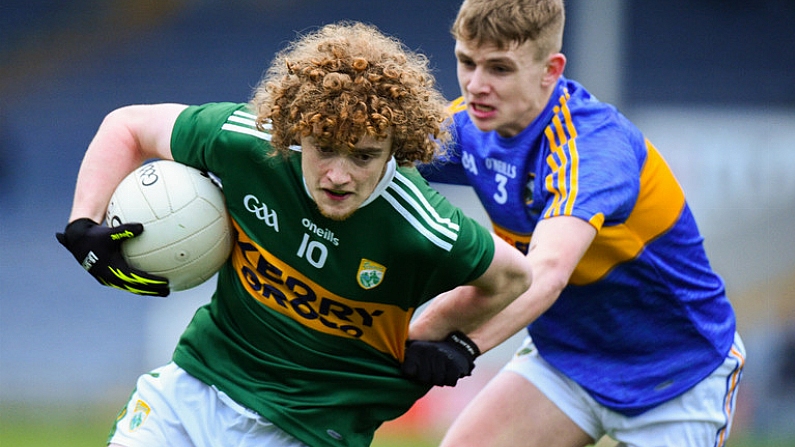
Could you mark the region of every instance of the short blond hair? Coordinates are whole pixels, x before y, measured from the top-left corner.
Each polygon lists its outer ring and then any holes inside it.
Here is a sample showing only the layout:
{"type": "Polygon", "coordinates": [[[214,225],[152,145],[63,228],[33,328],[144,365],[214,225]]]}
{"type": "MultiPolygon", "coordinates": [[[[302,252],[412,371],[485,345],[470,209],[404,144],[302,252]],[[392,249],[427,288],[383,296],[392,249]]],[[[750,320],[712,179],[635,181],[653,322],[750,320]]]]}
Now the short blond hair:
{"type": "Polygon", "coordinates": [[[534,42],[538,50],[536,57],[540,60],[561,50],[565,17],[565,10],[563,0],[465,0],[460,8],[451,30],[452,35],[456,40],[479,46],[486,44],[494,45],[501,49],[505,49],[515,44],[520,45],[528,41],[534,42]]]}
{"type": "Polygon", "coordinates": [[[391,129],[393,154],[399,163],[405,165],[414,162],[429,162],[440,152],[450,137],[443,123],[447,117],[446,100],[437,88],[426,56],[409,50],[397,39],[384,35],[375,27],[356,22],[342,22],[325,26],[292,42],[276,56],[254,93],[251,103],[258,116],[257,123],[261,129],[268,121],[272,126],[271,144],[282,153],[305,136],[313,136],[320,145],[352,149],[361,137],[367,135],[380,139],[387,138],[391,129]]]}

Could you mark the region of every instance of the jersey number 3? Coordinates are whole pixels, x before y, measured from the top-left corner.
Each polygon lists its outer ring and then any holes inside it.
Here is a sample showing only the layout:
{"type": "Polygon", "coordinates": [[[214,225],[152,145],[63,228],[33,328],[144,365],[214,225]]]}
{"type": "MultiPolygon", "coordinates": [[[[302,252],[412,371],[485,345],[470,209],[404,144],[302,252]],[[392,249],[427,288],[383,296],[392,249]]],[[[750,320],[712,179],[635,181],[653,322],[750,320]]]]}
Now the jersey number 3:
{"type": "Polygon", "coordinates": [[[493,199],[500,205],[505,204],[507,200],[507,191],[505,187],[507,183],[507,177],[502,174],[498,173],[494,175],[497,188],[497,192],[493,195],[493,199]]]}

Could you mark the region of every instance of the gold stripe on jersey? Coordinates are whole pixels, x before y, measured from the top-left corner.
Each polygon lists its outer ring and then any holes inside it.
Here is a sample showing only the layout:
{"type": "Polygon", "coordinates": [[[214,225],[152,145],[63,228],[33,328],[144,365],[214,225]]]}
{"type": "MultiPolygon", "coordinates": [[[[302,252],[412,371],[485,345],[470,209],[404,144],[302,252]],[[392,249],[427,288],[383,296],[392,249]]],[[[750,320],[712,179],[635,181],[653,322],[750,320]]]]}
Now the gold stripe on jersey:
{"type": "Polygon", "coordinates": [[[639,255],[647,244],[674,226],[679,218],[685,203],[684,192],[665,161],[654,146],[646,139],[647,157],[641,172],[639,196],[631,214],[623,224],[602,227],[572,275],[570,282],[577,285],[590,284],[600,279],[618,264],[629,261],[639,255]]]}
{"type": "Polygon", "coordinates": [[[447,107],[448,113],[453,114],[466,110],[467,106],[463,96],[456,99],[450,103],[447,107]]]}
{"type": "Polygon", "coordinates": [[[577,132],[573,123],[568,103],[569,96],[567,92],[559,98],[560,105],[554,107],[554,115],[550,124],[545,130],[545,135],[550,145],[550,155],[545,160],[553,172],[545,180],[545,186],[554,196],[553,203],[544,214],[544,218],[571,214],[574,207],[578,192],[579,162],[579,156],[576,142],[577,132]]]}
{"type": "Polygon", "coordinates": [[[492,226],[495,234],[502,239],[525,254],[527,254],[531,238],[531,234],[518,234],[502,227],[492,222],[492,226]]]}
{"type": "MultiPolygon", "coordinates": [[[[232,220],[238,236],[232,255],[232,263],[241,282],[251,297],[269,309],[279,313],[310,329],[326,334],[351,339],[358,339],[377,350],[389,354],[402,362],[409,323],[414,309],[404,310],[397,306],[387,304],[352,300],[335,294],[309,278],[257,244],[243,232],[238,223],[232,220]]],[[[351,280],[356,281],[354,270],[351,280]]]]}

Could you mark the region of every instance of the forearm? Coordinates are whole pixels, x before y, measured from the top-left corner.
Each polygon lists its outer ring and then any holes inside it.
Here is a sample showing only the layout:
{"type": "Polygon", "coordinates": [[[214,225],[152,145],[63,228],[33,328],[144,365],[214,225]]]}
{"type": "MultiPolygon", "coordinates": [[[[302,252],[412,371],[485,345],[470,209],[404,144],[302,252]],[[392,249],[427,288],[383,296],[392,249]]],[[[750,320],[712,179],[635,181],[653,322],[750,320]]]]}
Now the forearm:
{"type": "Polygon", "coordinates": [[[467,333],[475,329],[498,311],[494,309],[494,302],[487,299],[480,298],[476,288],[471,286],[463,286],[437,296],[415,320],[411,326],[409,338],[417,340],[441,340],[452,331],[457,330],[467,333]]]}
{"type": "Polygon", "coordinates": [[[454,330],[470,333],[496,315],[531,286],[533,278],[533,272],[522,254],[495,236],[495,253],[491,266],[481,277],[467,285],[461,286],[437,296],[411,326],[410,339],[440,340],[454,330]]]}
{"type": "Polygon", "coordinates": [[[493,301],[479,297],[474,287],[461,287],[436,297],[411,325],[410,338],[424,340],[441,340],[449,333],[458,329],[469,336],[484,354],[522,330],[531,322],[538,318],[555,300],[560,292],[558,288],[545,287],[541,284],[534,282],[530,289],[504,308],[493,301]]]}
{"type": "Polygon", "coordinates": [[[514,301],[498,314],[470,332],[465,332],[477,345],[484,353],[496,347],[520,331],[524,330],[529,324],[540,316],[552,305],[559,294],[559,290],[545,288],[539,282],[533,284],[529,290],[514,301]]]}
{"type": "Polygon", "coordinates": [[[84,217],[89,218],[96,222],[102,222],[107,205],[115,188],[127,174],[139,166],[144,160],[137,149],[135,140],[130,133],[111,119],[106,119],[101,126],[88,148],[82,161],[76,184],[72,209],[69,221],[84,217]]]}
{"type": "Polygon", "coordinates": [[[498,315],[467,335],[485,352],[490,350],[520,331],[538,318],[553,305],[569,282],[570,277],[596,235],[596,229],[588,223],[578,218],[569,216],[561,216],[540,221],[536,227],[526,259],[533,271],[533,283],[525,292],[498,315]]]}
{"type": "Polygon", "coordinates": [[[434,300],[412,326],[410,334],[411,338],[431,340],[441,339],[451,330],[460,330],[469,336],[484,354],[520,331],[546,311],[557,299],[568,282],[571,269],[561,267],[553,258],[532,254],[526,258],[522,258],[523,263],[531,267],[532,275],[532,283],[514,300],[509,298],[505,307],[495,303],[486,304],[489,300],[478,294],[478,289],[461,287],[438,297],[434,300]],[[498,313],[493,313],[496,308],[498,313]]]}

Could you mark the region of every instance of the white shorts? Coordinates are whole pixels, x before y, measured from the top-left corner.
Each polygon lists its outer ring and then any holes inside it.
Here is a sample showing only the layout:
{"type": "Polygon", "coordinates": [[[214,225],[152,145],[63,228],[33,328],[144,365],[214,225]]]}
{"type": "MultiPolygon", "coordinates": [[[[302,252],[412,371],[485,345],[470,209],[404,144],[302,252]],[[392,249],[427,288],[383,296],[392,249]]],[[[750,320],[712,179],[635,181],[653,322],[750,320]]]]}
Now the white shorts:
{"type": "Polygon", "coordinates": [[[734,343],[724,363],[709,376],[687,392],[637,416],[629,417],[613,411],[596,402],[584,389],[561,373],[541,358],[531,339],[527,338],[522,346],[503,370],[519,374],[532,383],[586,433],[597,440],[606,435],[619,442],[619,446],[641,446],[645,447],[668,446],[713,447],[723,446],[729,434],[736,399],[737,385],[741,377],[745,358],[745,350],[739,335],[735,334],[734,343]]]}
{"type": "Polygon", "coordinates": [[[131,447],[169,446],[174,447],[211,447],[220,445],[286,447],[308,447],[301,442],[256,413],[241,406],[224,393],[196,379],[172,362],[140,377],[127,405],[121,410],[107,443],[131,447]]]}

